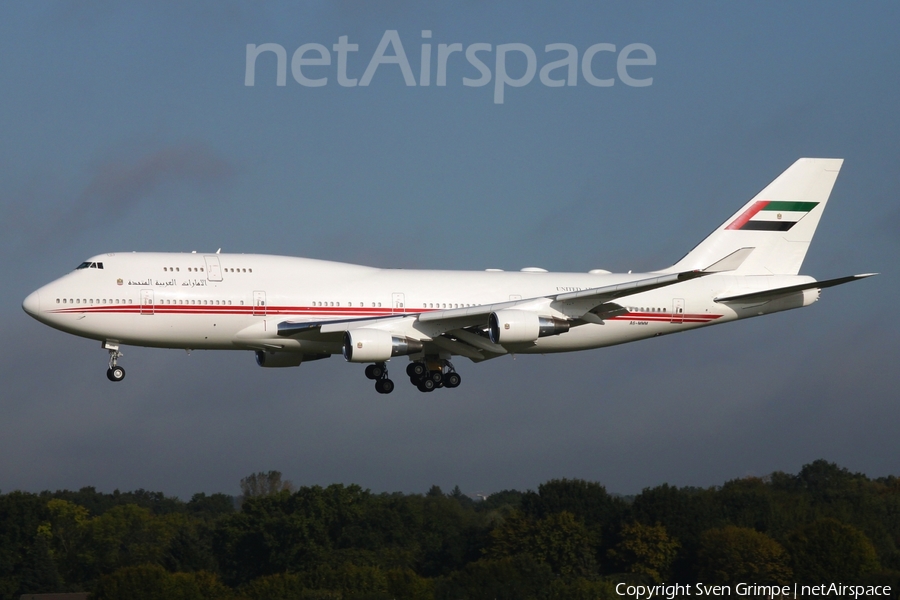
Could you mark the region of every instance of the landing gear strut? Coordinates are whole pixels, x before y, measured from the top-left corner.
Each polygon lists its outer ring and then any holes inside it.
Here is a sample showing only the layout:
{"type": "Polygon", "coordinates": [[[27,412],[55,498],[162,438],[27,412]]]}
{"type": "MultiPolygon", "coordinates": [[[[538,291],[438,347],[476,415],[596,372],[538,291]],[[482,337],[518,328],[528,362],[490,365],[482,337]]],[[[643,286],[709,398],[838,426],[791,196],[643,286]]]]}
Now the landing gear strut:
{"type": "Polygon", "coordinates": [[[381,362],[366,366],[365,374],[367,378],[376,381],[375,388],[378,393],[385,394],[391,393],[395,388],[393,381],[388,378],[388,374],[385,362],[381,362]]]}
{"type": "Polygon", "coordinates": [[[124,355],[119,350],[119,346],[114,344],[104,343],[103,347],[109,351],[109,358],[107,374],[108,379],[113,382],[118,382],[123,380],[125,376],[125,369],[117,365],[117,360],[124,355]]]}
{"type": "Polygon", "coordinates": [[[442,359],[430,360],[426,359],[425,361],[419,361],[411,362],[407,367],[406,371],[411,383],[423,392],[430,392],[437,388],[444,387],[451,389],[460,386],[461,378],[449,360],[442,359]]]}

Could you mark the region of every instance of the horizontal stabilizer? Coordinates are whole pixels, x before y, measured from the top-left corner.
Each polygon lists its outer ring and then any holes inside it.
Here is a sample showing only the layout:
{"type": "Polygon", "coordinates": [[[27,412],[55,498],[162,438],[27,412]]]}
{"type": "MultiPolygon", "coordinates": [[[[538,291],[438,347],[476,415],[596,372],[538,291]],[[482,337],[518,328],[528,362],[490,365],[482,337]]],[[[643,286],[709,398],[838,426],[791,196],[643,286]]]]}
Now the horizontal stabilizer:
{"type": "Polygon", "coordinates": [[[715,302],[721,303],[726,302],[751,303],[768,301],[794,293],[809,289],[822,289],[839,285],[877,275],[876,273],[868,273],[838,278],[824,281],[814,282],[744,294],[725,297],[715,298],[715,302]]]}

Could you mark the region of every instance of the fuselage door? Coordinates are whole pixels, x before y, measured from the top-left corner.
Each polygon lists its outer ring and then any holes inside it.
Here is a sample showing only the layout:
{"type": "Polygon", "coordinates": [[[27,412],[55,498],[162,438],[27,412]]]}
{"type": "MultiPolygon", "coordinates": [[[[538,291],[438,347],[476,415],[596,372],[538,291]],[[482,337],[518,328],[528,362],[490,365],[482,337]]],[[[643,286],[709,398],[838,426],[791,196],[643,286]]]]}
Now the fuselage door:
{"type": "Polygon", "coordinates": [[[207,269],[208,281],[222,281],[222,273],[219,258],[217,255],[205,255],[204,257],[207,269]]]}
{"type": "Polygon", "coordinates": [[[671,322],[674,323],[679,324],[683,323],[684,317],[684,299],[673,299],[673,313],[671,318],[671,322]]]}
{"type": "Polygon", "coordinates": [[[266,299],[266,293],[263,291],[253,291],[253,305],[252,314],[255,316],[264,316],[267,314],[266,299]]]}
{"type": "Polygon", "coordinates": [[[154,289],[141,289],[140,314],[145,315],[154,315],[154,289]]]}
{"type": "Polygon", "coordinates": [[[392,293],[392,314],[399,313],[406,313],[405,302],[405,295],[402,293],[392,293]]]}

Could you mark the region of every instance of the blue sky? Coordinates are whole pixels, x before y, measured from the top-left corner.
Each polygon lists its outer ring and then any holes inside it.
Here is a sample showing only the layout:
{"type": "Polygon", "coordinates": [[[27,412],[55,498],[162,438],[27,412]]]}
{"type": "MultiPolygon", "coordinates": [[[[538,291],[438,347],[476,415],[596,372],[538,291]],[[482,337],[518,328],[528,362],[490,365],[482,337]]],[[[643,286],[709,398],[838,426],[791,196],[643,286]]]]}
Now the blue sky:
{"type": "MultiPolygon", "coordinates": [[[[899,473],[897,327],[892,315],[900,224],[900,139],[896,103],[900,93],[900,7],[895,3],[583,3],[494,2],[116,3],[96,2],[7,2],[0,7],[0,221],[2,341],[0,444],[0,489],[147,488],[185,496],[198,491],[235,493],[241,476],[276,468],[297,484],[359,483],[376,491],[425,491],[432,483],[473,493],[530,488],[552,477],[585,477],[625,494],[656,484],[711,485],[736,477],[788,470],[820,457],[873,476],[899,473]],[[95,254],[114,251],[222,251],[295,255],[391,267],[466,269],[539,267],[563,271],[653,269],[669,266],[800,156],[842,157],[846,161],[802,271],[821,279],[877,270],[875,279],[825,291],[814,307],[683,335],[572,355],[506,358],[479,365],[458,361],[465,382],[457,391],[423,395],[405,384],[389,397],[375,395],[359,369],[337,358],[286,370],[259,370],[250,353],[126,349],[127,381],[114,387],[104,379],[106,355],[97,344],[43,327],[20,310],[25,295],[95,254]],[[632,67],[636,77],[653,77],[652,86],[593,87],[580,74],[576,87],[506,86],[503,104],[494,104],[494,85],[465,87],[478,72],[458,52],[449,59],[445,85],[407,86],[397,65],[381,65],[367,87],[340,87],[335,65],[304,68],[329,80],[322,88],[275,84],[274,54],[258,58],[255,86],[244,86],[247,44],[280,43],[289,57],[304,43],[332,46],[344,35],[360,49],[348,57],[348,77],[361,78],[383,34],[396,29],[416,77],[422,43],[441,44],[526,44],[535,51],[538,68],[562,55],[545,53],[546,44],[569,43],[581,53],[594,44],[647,44],[656,53],[656,65],[632,67]]],[[[597,76],[616,77],[615,54],[599,53],[593,63],[597,76]]],[[[507,63],[511,77],[525,73],[525,59],[513,51],[507,63]]],[[[479,55],[495,70],[493,51],[479,55]]]]}

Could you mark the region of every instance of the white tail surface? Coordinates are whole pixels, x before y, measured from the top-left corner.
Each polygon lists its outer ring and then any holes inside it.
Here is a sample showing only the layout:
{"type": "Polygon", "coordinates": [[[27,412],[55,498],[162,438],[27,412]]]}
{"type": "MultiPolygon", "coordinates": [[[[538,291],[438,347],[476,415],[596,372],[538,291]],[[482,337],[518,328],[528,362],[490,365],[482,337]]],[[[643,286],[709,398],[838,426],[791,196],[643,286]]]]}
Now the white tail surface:
{"type": "Polygon", "coordinates": [[[663,272],[679,272],[703,269],[744,248],[754,249],[733,273],[744,275],[794,275],[798,274],[844,159],[800,158],[676,264],[663,272]]]}

